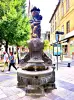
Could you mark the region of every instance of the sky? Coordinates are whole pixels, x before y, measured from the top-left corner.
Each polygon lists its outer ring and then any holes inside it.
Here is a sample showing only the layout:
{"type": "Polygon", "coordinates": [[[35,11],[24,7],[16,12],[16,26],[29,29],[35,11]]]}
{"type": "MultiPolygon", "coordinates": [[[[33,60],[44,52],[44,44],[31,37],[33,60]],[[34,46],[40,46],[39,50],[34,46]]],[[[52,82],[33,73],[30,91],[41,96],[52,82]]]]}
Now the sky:
{"type": "MultiPolygon", "coordinates": [[[[50,31],[50,26],[49,21],[55,9],[58,2],[58,0],[30,0],[30,3],[32,5],[38,7],[36,8],[40,8],[41,12],[40,10],[40,14],[44,17],[43,18],[41,22],[41,33],[45,33],[46,31],[50,31]]],[[[29,0],[27,0],[27,6],[29,2],[29,0]]]]}

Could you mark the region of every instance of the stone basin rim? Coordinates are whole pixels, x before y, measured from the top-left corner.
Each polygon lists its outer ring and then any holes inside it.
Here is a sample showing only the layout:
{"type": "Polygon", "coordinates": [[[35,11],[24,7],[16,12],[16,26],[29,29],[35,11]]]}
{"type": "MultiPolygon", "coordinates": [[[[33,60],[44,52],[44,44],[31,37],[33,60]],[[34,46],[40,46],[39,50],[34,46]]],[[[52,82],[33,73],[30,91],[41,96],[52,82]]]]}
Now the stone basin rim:
{"type": "Polygon", "coordinates": [[[52,67],[51,69],[40,71],[29,71],[20,69],[20,71],[18,68],[17,73],[27,75],[42,75],[47,74],[53,72],[53,71],[52,67]]]}

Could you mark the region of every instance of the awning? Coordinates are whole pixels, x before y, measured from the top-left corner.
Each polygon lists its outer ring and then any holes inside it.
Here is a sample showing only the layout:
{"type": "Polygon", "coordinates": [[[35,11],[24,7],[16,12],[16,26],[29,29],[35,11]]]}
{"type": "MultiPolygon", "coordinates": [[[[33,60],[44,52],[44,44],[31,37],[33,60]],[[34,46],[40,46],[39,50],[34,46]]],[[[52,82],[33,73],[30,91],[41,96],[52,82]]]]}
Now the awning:
{"type": "Polygon", "coordinates": [[[74,35],[74,30],[65,35],[65,39],[70,38],[68,37],[73,37],[74,35]]]}
{"type": "Polygon", "coordinates": [[[67,45],[69,43],[65,42],[60,45],[67,45]]]}
{"type": "MultiPolygon", "coordinates": [[[[67,45],[67,43],[68,38],[73,37],[74,37],[74,30],[70,32],[65,35],[64,39],[62,39],[58,42],[66,42],[64,45],[67,45]]],[[[53,43],[49,44],[51,45],[57,43],[56,40],[53,40],[53,43]]]]}
{"type": "Polygon", "coordinates": [[[56,40],[53,40],[53,44],[56,43],[56,40]]]}

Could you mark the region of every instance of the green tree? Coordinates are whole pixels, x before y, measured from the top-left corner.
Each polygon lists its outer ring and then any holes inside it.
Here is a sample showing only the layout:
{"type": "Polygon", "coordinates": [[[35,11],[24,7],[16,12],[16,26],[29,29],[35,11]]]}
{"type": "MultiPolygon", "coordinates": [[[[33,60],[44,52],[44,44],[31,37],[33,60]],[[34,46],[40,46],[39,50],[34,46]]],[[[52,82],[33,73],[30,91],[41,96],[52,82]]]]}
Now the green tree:
{"type": "Polygon", "coordinates": [[[6,42],[6,52],[7,50],[8,44],[14,44],[18,46],[23,45],[25,44],[23,43],[25,43],[28,38],[29,40],[29,35],[30,29],[29,20],[25,12],[26,4],[25,5],[26,0],[1,0],[0,3],[0,10],[1,8],[0,17],[0,40],[5,40],[6,42]]]}
{"type": "Polygon", "coordinates": [[[49,40],[44,40],[44,50],[49,50],[49,46],[50,46],[49,40]]]}

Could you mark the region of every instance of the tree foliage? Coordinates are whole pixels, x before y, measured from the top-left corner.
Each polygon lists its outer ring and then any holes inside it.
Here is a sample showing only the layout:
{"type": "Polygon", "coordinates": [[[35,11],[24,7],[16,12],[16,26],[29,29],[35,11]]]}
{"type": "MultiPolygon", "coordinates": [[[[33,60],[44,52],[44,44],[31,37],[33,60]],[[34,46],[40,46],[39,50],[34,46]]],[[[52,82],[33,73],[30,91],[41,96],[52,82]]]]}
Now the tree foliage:
{"type": "Polygon", "coordinates": [[[49,40],[44,40],[44,50],[49,50],[49,46],[50,46],[49,40]]]}
{"type": "Polygon", "coordinates": [[[29,20],[25,12],[26,4],[25,5],[26,0],[0,0],[0,40],[3,40],[8,41],[9,44],[15,44],[21,46],[19,45],[24,45],[25,42],[22,41],[27,41],[25,40],[29,39],[29,35],[30,29],[29,20]]]}

